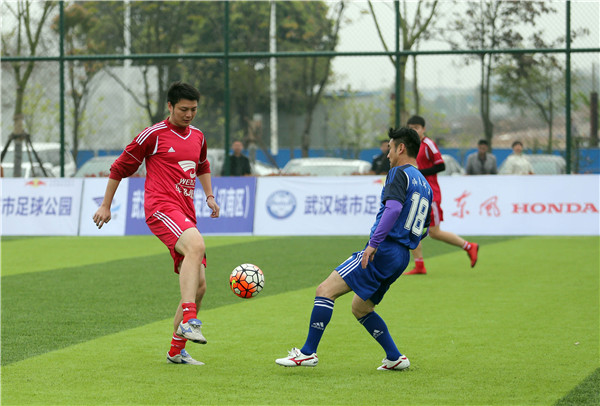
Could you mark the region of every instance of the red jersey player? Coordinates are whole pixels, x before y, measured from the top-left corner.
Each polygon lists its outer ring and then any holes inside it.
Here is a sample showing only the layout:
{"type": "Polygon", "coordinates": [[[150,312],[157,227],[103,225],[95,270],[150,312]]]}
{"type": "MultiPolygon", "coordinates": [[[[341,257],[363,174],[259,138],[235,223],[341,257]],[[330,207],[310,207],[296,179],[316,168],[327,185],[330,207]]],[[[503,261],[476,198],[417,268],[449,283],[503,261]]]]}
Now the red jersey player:
{"type": "MultiPolygon", "coordinates": [[[[467,252],[471,262],[471,267],[474,267],[477,261],[479,245],[476,243],[468,242],[452,232],[444,231],[440,229],[440,224],[443,220],[443,212],[441,206],[441,193],[437,178],[437,174],[445,169],[445,165],[441,153],[434,141],[425,135],[425,121],[423,117],[415,115],[410,118],[407,123],[408,127],[413,129],[418,133],[421,140],[420,148],[417,157],[417,167],[429,183],[433,192],[433,196],[429,234],[431,238],[438,240],[460,247],[467,252]]],[[[415,260],[415,269],[405,273],[406,275],[417,274],[426,274],[421,244],[413,251],[413,256],[415,260]]]]}
{"type": "Polygon", "coordinates": [[[176,81],[169,88],[167,105],[170,114],[167,119],[147,128],[135,137],[111,167],[109,179],[103,201],[93,218],[99,229],[111,219],[110,207],[115,193],[122,178],[132,175],[145,159],[147,172],[145,184],[144,203],[146,221],[151,231],[168,247],[174,262],[174,271],[179,274],[181,300],[175,314],[173,335],[167,361],[171,363],[204,365],[191,357],[184,348],[187,340],[203,344],[207,342],[201,331],[201,322],[196,316],[206,289],[205,273],[206,261],[204,240],[197,227],[193,196],[197,176],[207,198],[207,205],[212,210],[211,217],[219,217],[219,208],[212,193],[210,166],[207,159],[207,147],[204,134],[190,124],[196,115],[200,92],[191,85],[176,81]]]}

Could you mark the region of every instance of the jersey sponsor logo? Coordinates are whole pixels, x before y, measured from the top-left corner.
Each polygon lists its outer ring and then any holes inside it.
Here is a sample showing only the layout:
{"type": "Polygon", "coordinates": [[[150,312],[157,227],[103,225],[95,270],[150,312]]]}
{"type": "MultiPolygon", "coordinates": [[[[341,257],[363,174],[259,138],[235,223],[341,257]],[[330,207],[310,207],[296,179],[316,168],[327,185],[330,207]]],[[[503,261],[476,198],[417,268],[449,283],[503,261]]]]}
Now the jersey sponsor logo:
{"type": "Polygon", "coordinates": [[[170,147],[168,151],[170,153],[175,152],[175,149],[172,147],[170,147]]]}
{"type": "Polygon", "coordinates": [[[185,161],[179,161],[178,163],[185,173],[189,170],[191,170],[190,174],[190,178],[192,178],[192,179],[196,177],[196,173],[195,171],[196,167],[196,163],[193,161],[187,160],[183,160],[185,161]]]}

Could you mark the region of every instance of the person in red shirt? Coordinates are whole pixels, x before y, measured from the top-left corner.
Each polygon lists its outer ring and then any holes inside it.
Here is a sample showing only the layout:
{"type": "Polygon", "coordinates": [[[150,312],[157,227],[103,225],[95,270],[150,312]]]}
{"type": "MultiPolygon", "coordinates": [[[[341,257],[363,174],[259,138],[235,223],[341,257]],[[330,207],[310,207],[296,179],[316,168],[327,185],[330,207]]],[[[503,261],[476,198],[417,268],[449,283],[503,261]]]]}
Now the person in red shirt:
{"type": "MultiPolygon", "coordinates": [[[[425,121],[423,117],[414,114],[407,122],[407,126],[413,129],[418,133],[421,140],[420,148],[417,157],[417,167],[429,183],[433,192],[433,196],[429,234],[434,239],[439,240],[460,247],[467,252],[471,262],[471,268],[477,263],[479,244],[470,242],[451,232],[440,230],[440,224],[443,220],[443,212],[441,206],[442,197],[437,178],[437,174],[445,169],[445,164],[440,151],[434,141],[425,135],[425,121]]],[[[421,274],[426,274],[421,243],[417,248],[413,251],[413,255],[415,262],[415,268],[408,272],[404,275],[421,274]]]]}
{"type": "Polygon", "coordinates": [[[185,349],[187,340],[202,344],[207,342],[201,331],[202,322],[196,316],[206,289],[205,270],[206,266],[205,245],[203,237],[197,228],[194,201],[195,179],[198,178],[205,194],[208,207],[212,210],[211,217],[218,218],[220,209],[212,192],[210,165],[207,159],[207,147],[204,134],[190,124],[196,115],[200,92],[188,83],[176,82],[169,87],[167,98],[167,106],[170,114],[168,118],[147,128],[136,136],[112,165],[103,201],[93,218],[94,223],[100,228],[111,219],[110,207],[121,179],[133,175],[145,159],[147,173],[145,182],[144,203],[146,222],[152,232],[168,247],[174,262],[174,270],[179,276],[181,300],[174,317],[174,331],[171,341],[171,348],[167,355],[168,363],[202,365],[203,363],[193,359],[185,349]]]}

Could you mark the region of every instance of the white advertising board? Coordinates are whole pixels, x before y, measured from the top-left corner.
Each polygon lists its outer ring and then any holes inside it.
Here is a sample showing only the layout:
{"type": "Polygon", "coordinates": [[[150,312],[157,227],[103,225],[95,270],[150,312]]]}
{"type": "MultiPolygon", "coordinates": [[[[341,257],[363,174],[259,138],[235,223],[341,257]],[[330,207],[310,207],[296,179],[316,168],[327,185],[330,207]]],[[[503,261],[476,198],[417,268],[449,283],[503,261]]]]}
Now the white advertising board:
{"type": "Polygon", "coordinates": [[[490,175],[486,176],[448,177],[438,177],[442,193],[442,205],[444,220],[440,228],[462,235],[599,235],[600,220],[599,215],[599,191],[600,177],[596,175],[537,175],[527,176],[490,175]]]}
{"type": "Polygon", "coordinates": [[[348,177],[270,177],[258,178],[254,231],[255,235],[368,235],[373,224],[380,205],[380,196],[385,178],[380,176],[350,176],[348,177]]]}
{"type": "Polygon", "coordinates": [[[5,178],[1,180],[2,190],[2,213],[1,234],[6,236],[29,235],[51,235],[72,236],[77,235],[79,222],[82,185],[82,179],[68,178],[36,178],[32,179],[16,178],[5,178]]]}
{"type": "Polygon", "coordinates": [[[128,192],[129,178],[122,179],[115,195],[111,207],[111,220],[100,229],[97,228],[93,221],[93,216],[102,202],[107,184],[109,178],[85,178],[83,188],[79,236],[121,236],[125,235],[125,230],[128,192]]]}
{"type": "MultiPolygon", "coordinates": [[[[442,192],[442,208],[445,216],[440,228],[462,235],[599,235],[599,191],[600,177],[596,175],[571,175],[495,176],[482,176],[438,177],[442,192]]],[[[349,177],[322,177],[258,178],[254,234],[259,235],[368,235],[375,218],[384,181],[384,177],[366,176],[349,177]]]]}

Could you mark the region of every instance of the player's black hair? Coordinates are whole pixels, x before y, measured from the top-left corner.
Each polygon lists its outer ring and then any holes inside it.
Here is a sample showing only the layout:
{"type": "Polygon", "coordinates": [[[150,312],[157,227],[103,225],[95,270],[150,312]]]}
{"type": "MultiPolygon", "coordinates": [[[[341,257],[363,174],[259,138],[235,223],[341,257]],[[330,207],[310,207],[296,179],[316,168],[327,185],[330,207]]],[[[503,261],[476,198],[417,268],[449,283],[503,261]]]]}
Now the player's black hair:
{"type": "Polygon", "coordinates": [[[511,148],[514,148],[515,145],[521,145],[522,148],[523,146],[523,145],[521,141],[517,140],[513,142],[511,146],[511,148]]]}
{"type": "Polygon", "coordinates": [[[182,99],[199,101],[200,97],[200,92],[190,84],[178,81],[171,84],[168,90],[167,99],[173,107],[177,103],[182,99]]]}
{"type": "Polygon", "coordinates": [[[479,140],[477,145],[484,145],[489,146],[489,144],[487,140],[485,139],[481,139],[479,140]]]}
{"type": "Polygon", "coordinates": [[[408,119],[407,124],[408,125],[420,125],[423,127],[425,127],[425,119],[422,117],[418,115],[414,115],[408,119]]]}
{"type": "Polygon", "coordinates": [[[389,138],[393,140],[396,146],[401,143],[405,145],[407,149],[407,153],[409,157],[416,158],[419,151],[420,145],[420,139],[418,133],[413,129],[405,127],[403,127],[396,129],[390,128],[388,134],[389,138]]]}

